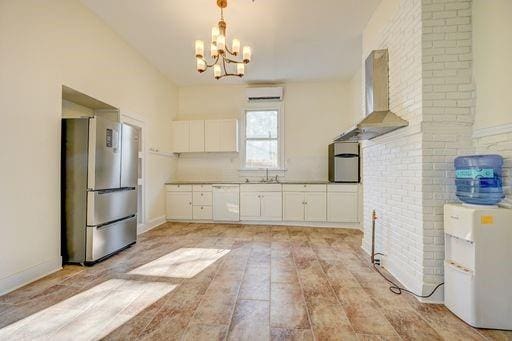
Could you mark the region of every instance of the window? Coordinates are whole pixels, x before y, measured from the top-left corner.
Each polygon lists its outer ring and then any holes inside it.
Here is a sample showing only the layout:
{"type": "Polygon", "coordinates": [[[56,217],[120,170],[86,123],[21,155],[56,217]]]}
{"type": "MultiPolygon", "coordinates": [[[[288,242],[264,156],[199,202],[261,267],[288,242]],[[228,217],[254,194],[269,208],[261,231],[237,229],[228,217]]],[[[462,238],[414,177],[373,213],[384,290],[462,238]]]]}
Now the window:
{"type": "Polygon", "coordinates": [[[282,166],[281,161],[282,156],[281,145],[281,131],[282,127],[279,109],[274,108],[272,109],[251,109],[245,111],[244,123],[244,139],[243,143],[244,153],[244,169],[277,169],[282,166]]]}

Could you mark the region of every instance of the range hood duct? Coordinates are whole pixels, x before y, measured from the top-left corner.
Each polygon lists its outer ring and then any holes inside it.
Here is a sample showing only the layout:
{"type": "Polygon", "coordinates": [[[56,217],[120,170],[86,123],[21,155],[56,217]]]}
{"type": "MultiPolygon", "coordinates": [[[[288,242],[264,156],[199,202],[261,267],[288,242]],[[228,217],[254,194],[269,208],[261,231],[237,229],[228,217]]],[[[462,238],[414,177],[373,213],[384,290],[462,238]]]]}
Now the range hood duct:
{"type": "Polygon", "coordinates": [[[389,90],[388,79],[389,75],[388,60],[388,53],[387,49],[372,51],[365,61],[365,118],[352,128],[338,136],[334,141],[349,141],[368,140],[382,135],[403,127],[408,126],[408,122],[395,114],[389,110],[389,90]]]}

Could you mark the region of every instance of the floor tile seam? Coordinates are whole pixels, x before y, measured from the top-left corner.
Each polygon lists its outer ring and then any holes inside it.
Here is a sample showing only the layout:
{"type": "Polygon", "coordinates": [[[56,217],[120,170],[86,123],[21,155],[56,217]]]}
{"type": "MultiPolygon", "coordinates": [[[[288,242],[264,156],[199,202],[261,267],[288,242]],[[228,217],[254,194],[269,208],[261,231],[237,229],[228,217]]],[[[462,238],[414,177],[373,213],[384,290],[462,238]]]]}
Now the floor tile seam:
{"type": "Polygon", "coordinates": [[[308,319],[310,329],[314,340],[318,340],[314,329],[313,326],[311,315],[305,299],[304,291],[302,282],[299,275],[296,261],[295,254],[291,248],[290,250],[291,256],[293,260],[294,268],[297,277],[297,281],[299,285],[301,292],[302,299],[306,312],[308,319]]]}
{"type": "MultiPolygon", "coordinates": [[[[357,333],[348,316],[347,311],[339,299],[339,298],[334,289],[331,282],[324,269],[315,251],[315,256],[316,260],[320,266],[320,268],[326,279],[329,287],[337,302],[339,307],[340,307],[345,314],[345,316],[354,334],[357,338],[357,333]]],[[[388,321],[398,337],[403,340],[403,339],[400,335],[396,330],[392,324],[388,321]]],[[[385,316],[383,317],[387,320],[385,316]]]]}
{"type": "MultiPolygon", "coordinates": [[[[231,316],[230,321],[228,325],[227,332],[224,339],[225,341],[229,337],[230,331],[231,326],[233,322],[234,313],[237,307],[239,300],[240,291],[245,277],[249,260],[250,256],[250,252],[245,262],[244,269],[241,281],[236,294],[235,304],[234,304],[231,312],[231,316]]],[[[270,322],[269,324],[269,338],[270,336],[270,322]]],[[[269,323],[270,321],[270,308],[269,310],[269,323]]]]}
{"type": "Polygon", "coordinates": [[[219,264],[212,279],[209,281],[208,286],[202,295],[199,301],[194,310],[194,312],[191,317],[186,326],[184,329],[183,333],[180,338],[183,341],[188,331],[190,326],[196,315],[197,310],[201,305],[204,301],[206,295],[212,284],[217,277],[222,267],[225,262],[225,257],[219,264]]]}
{"type": "MultiPolygon", "coordinates": [[[[198,308],[203,301],[205,296],[213,281],[217,276],[217,275],[221,268],[223,263],[224,263],[224,260],[222,260],[215,272],[214,276],[210,281],[206,290],[201,295],[199,302],[195,308],[193,313],[184,329],[180,339],[183,340],[186,335],[186,334],[198,308]]],[[[136,336],[140,336],[153,321],[161,310],[165,307],[166,303],[171,297],[168,297],[161,306],[155,313],[151,319],[147,322],[145,326],[136,336]]],[[[180,285],[184,283],[182,281],[182,283],[180,285]]]]}

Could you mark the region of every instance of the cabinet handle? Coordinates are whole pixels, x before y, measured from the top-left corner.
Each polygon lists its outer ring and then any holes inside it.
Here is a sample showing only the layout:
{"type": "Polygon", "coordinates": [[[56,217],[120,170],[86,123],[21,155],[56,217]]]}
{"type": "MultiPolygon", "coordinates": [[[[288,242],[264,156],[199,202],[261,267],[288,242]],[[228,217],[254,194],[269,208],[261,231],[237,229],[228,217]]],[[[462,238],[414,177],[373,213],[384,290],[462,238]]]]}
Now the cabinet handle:
{"type": "Polygon", "coordinates": [[[189,202],[189,205],[192,205],[192,202],[189,202]]]}
{"type": "Polygon", "coordinates": [[[202,205],[200,209],[203,210],[203,206],[202,205]]]}
{"type": "Polygon", "coordinates": [[[201,193],[201,197],[202,196],[205,194],[201,193]]]}

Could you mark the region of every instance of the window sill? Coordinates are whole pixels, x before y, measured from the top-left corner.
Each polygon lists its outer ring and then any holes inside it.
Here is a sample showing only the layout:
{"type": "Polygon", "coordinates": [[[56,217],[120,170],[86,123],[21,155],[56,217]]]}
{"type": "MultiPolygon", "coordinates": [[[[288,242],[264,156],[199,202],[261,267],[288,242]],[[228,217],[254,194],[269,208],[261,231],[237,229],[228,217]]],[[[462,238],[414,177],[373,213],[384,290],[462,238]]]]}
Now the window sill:
{"type": "MultiPolygon", "coordinates": [[[[240,172],[266,172],[267,169],[265,168],[241,168],[237,170],[240,172]]],[[[268,168],[268,171],[271,172],[284,172],[288,170],[285,168],[268,168]]]]}

